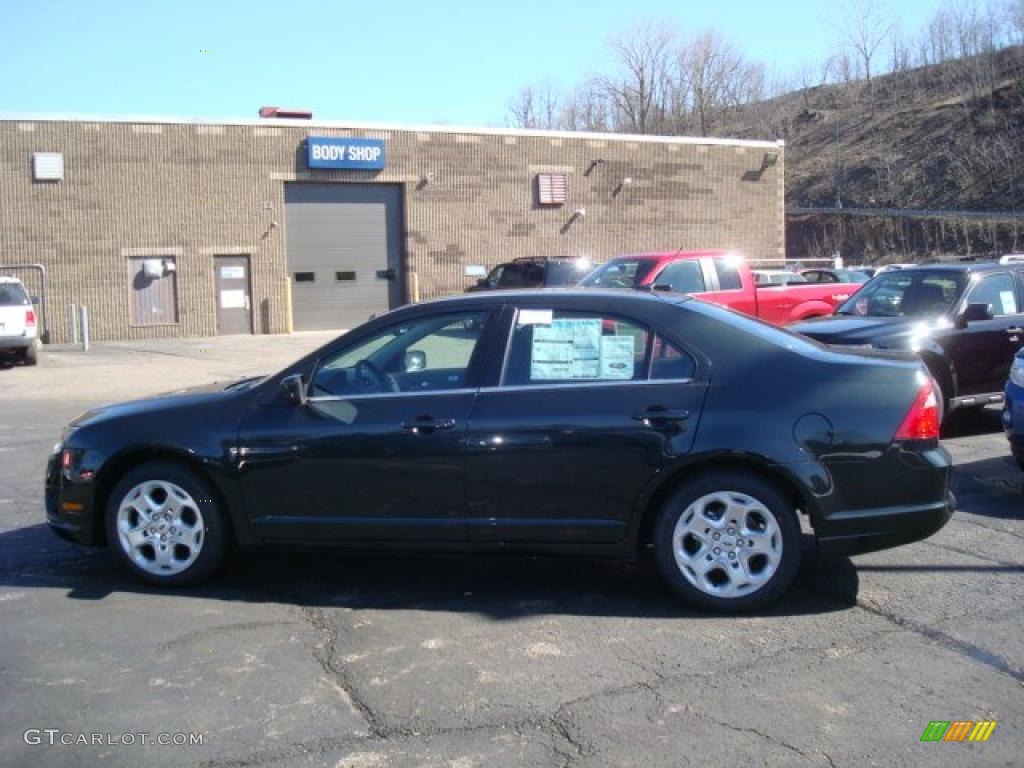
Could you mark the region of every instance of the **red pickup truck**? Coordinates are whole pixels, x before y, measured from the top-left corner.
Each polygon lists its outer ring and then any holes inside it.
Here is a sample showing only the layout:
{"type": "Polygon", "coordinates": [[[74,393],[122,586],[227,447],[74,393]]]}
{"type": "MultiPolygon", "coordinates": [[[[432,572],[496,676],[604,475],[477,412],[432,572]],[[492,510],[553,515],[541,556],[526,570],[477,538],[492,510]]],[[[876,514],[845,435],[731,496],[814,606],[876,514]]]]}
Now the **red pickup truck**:
{"type": "Polygon", "coordinates": [[[642,253],[619,256],[603,264],[580,281],[579,285],[610,288],[649,288],[687,294],[757,317],[777,325],[783,325],[814,317],[831,315],[835,307],[859,289],[859,284],[827,283],[790,284],[783,286],[757,286],[750,268],[742,257],[725,251],[682,251],[658,253],[642,253]]]}

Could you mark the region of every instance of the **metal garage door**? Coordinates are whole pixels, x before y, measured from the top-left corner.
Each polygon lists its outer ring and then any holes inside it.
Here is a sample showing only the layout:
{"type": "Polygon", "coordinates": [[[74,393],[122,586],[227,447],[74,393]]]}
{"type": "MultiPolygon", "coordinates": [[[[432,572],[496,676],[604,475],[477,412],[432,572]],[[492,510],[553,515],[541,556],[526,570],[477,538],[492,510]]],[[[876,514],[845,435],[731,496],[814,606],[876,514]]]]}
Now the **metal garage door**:
{"type": "Polygon", "coordinates": [[[295,330],[349,329],[400,304],[402,300],[402,198],[399,184],[287,183],[285,187],[286,247],[293,294],[293,318],[295,330]]]}

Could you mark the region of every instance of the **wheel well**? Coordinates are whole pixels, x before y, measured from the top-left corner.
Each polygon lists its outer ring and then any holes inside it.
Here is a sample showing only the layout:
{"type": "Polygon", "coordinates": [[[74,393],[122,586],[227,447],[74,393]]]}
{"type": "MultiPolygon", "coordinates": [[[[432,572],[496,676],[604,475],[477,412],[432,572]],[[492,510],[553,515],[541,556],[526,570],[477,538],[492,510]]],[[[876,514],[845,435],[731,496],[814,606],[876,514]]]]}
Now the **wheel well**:
{"type": "Polygon", "coordinates": [[[126,473],[143,464],[158,460],[177,464],[197,474],[210,488],[220,509],[224,510],[223,521],[227,529],[226,541],[230,542],[234,540],[231,517],[227,512],[225,502],[212,478],[199,461],[185,454],[161,448],[149,447],[130,451],[116,457],[97,475],[94,502],[96,512],[93,516],[94,541],[101,545],[106,545],[106,528],[105,524],[106,508],[110,495],[117,484],[126,473]]]}
{"type": "Polygon", "coordinates": [[[809,514],[807,500],[796,484],[782,473],[765,466],[755,461],[739,458],[707,458],[679,469],[668,480],[663,483],[644,508],[638,532],[637,543],[638,550],[642,553],[651,542],[654,526],[659,509],[666,498],[682,483],[704,472],[713,471],[742,471],[751,473],[772,484],[793,502],[794,508],[805,514],[809,514]]]}

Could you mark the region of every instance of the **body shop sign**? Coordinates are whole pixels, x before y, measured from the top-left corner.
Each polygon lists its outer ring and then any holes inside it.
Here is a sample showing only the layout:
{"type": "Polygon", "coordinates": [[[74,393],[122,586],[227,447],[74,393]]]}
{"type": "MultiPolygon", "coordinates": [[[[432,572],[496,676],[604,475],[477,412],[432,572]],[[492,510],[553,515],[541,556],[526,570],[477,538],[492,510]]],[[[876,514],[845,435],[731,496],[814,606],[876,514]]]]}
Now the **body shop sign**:
{"type": "Polygon", "coordinates": [[[307,163],[309,168],[368,170],[382,170],[385,166],[385,152],[384,141],[379,139],[344,138],[334,137],[309,137],[307,143],[307,163]]]}

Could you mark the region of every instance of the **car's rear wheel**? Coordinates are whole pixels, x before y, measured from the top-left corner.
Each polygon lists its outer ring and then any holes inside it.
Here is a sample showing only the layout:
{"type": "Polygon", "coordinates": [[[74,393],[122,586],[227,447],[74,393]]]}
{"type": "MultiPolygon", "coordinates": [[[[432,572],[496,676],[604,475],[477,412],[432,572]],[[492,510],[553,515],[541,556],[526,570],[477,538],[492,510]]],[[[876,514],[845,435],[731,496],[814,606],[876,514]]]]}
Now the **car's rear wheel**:
{"type": "Polygon", "coordinates": [[[175,463],[161,461],[144,464],[130,470],[117,484],[110,495],[106,512],[107,542],[134,573],[149,583],[164,586],[179,586],[199,583],[209,577],[224,560],[225,536],[223,515],[207,482],[192,471],[175,463]]]}
{"type": "Polygon", "coordinates": [[[26,366],[35,366],[38,362],[38,352],[34,344],[24,349],[21,356],[23,361],[26,366]]]}
{"type": "Polygon", "coordinates": [[[712,472],[684,482],[666,499],[659,512],[654,531],[654,548],[659,571],[668,584],[689,603],[715,611],[736,612],[759,608],[777,599],[789,586],[797,572],[801,557],[801,539],[799,522],[792,502],[771,483],[754,474],[740,471],[712,472]]]}

